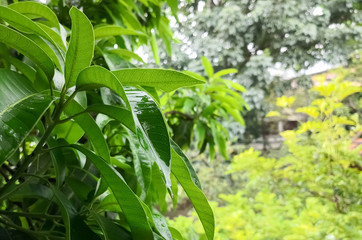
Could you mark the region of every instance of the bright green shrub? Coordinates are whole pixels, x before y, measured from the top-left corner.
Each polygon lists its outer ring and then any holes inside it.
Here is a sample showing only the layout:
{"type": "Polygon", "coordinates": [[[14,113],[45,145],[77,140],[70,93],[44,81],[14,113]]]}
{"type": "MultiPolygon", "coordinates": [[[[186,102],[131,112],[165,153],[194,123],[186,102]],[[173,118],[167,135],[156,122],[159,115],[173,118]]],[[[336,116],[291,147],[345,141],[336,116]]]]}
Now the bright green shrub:
{"type": "MultiPolygon", "coordinates": [[[[233,160],[227,173],[234,175],[245,175],[249,181],[240,183],[239,191],[233,195],[223,195],[219,196],[225,203],[214,207],[216,222],[216,239],[254,240],[269,239],[301,240],[308,239],[362,239],[362,233],[362,166],[362,160],[359,153],[361,146],[355,149],[351,149],[352,139],[362,131],[360,116],[347,105],[349,99],[352,95],[361,93],[360,83],[343,80],[347,72],[340,70],[338,77],[329,83],[325,81],[325,76],[320,76],[318,85],[310,90],[320,96],[313,100],[310,106],[297,109],[296,112],[306,113],[310,116],[309,120],[301,123],[297,129],[286,131],[282,133],[289,152],[286,156],[275,159],[261,156],[259,152],[250,149],[236,156],[233,160]]],[[[179,227],[183,226],[185,236],[189,234],[198,239],[185,220],[176,218],[172,223],[179,227]]],[[[285,97],[278,100],[278,106],[289,109],[294,99],[285,97]]],[[[195,230],[200,233],[200,226],[196,225],[195,230]]]]}

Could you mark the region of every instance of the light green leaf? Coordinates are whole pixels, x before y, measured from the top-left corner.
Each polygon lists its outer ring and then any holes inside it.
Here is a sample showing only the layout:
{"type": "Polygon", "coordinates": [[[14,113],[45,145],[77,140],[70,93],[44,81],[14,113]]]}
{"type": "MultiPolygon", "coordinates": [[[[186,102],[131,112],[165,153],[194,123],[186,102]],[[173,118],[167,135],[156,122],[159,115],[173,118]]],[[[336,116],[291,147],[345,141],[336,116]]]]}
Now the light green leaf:
{"type": "Polygon", "coordinates": [[[54,66],[51,59],[48,56],[40,47],[31,40],[18,32],[2,25],[0,25],[0,42],[1,42],[16,50],[26,56],[30,59],[42,69],[49,79],[52,79],[54,72],[54,66]]]}
{"type": "Polygon", "coordinates": [[[129,102],[125,93],[122,85],[118,78],[111,72],[103,67],[96,66],[92,66],[85,69],[80,73],[76,83],[77,91],[102,87],[106,87],[112,90],[121,97],[127,106],[129,106],[129,102]]]}
{"type": "Polygon", "coordinates": [[[206,234],[207,238],[210,240],[214,239],[215,224],[214,215],[212,210],[206,198],[200,189],[195,183],[195,179],[191,174],[189,169],[185,161],[186,156],[180,156],[176,151],[176,149],[179,153],[179,148],[174,142],[172,145],[173,149],[172,153],[172,164],[171,171],[176,177],[188,196],[194,207],[200,219],[206,234]]]}
{"type": "Polygon", "coordinates": [[[204,82],[193,77],[189,75],[176,71],[172,70],[160,69],[138,69],[135,68],[131,69],[124,69],[115,71],[111,71],[119,80],[124,86],[142,86],[153,87],[158,88],[164,91],[169,92],[181,87],[194,86],[192,85],[203,84],[204,82]]]}
{"type": "Polygon", "coordinates": [[[210,62],[207,58],[203,56],[202,59],[202,64],[204,67],[206,73],[209,78],[212,78],[213,76],[213,68],[210,62]]]}
{"type": "Polygon", "coordinates": [[[114,49],[109,51],[109,52],[112,53],[119,55],[120,57],[129,59],[130,58],[135,59],[143,63],[144,63],[143,59],[138,55],[133,52],[130,51],[126,49],[114,49]]]}
{"type": "Polygon", "coordinates": [[[26,78],[15,72],[5,69],[0,69],[0,165],[13,154],[35,126],[39,120],[52,103],[51,97],[41,93],[36,93],[34,89],[30,86],[30,82],[26,78]]]}
{"type": "Polygon", "coordinates": [[[142,32],[130,29],[128,29],[115,25],[105,25],[107,26],[102,26],[94,29],[94,31],[95,39],[99,39],[107,37],[115,36],[130,35],[147,36],[142,32]]]}
{"type": "Polygon", "coordinates": [[[71,87],[75,85],[78,76],[81,71],[85,68],[89,66],[91,62],[93,57],[94,47],[94,34],[92,25],[84,13],[83,13],[73,6],[70,11],[70,15],[72,20],[72,31],[68,50],[66,54],[65,73],[65,79],[67,87],[71,87]]]}
{"type": "Polygon", "coordinates": [[[153,240],[153,235],[152,230],[149,224],[145,213],[141,203],[139,199],[133,192],[129,187],[120,174],[111,166],[100,157],[96,155],[87,149],[77,145],[72,145],[72,147],[78,150],[84,154],[88,159],[92,161],[99,171],[113,193],[118,203],[121,208],[128,223],[131,229],[131,233],[134,239],[153,240]]]}
{"type": "Polygon", "coordinates": [[[228,68],[230,69],[224,69],[214,74],[214,78],[218,78],[223,76],[226,75],[234,73],[237,73],[238,71],[239,70],[232,68],[228,68]]]}
{"type": "Polygon", "coordinates": [[[157,43],[155,34],[152,34],[150,42],[150,44],[153,54],[155,62],[158,65],[160,65],[159,53],[157,43]]]}
{"type": "Polygon", "coordinates": [[[30,18],[43,18],[48,20],[51,25],[51,26],[56,27],[60,31],[59,22],[56,15],[50,8],[45,5],[36,2],[30,1],[26,1],[24,2],[19,2],[11,4],[8,7],[30,18]]]}

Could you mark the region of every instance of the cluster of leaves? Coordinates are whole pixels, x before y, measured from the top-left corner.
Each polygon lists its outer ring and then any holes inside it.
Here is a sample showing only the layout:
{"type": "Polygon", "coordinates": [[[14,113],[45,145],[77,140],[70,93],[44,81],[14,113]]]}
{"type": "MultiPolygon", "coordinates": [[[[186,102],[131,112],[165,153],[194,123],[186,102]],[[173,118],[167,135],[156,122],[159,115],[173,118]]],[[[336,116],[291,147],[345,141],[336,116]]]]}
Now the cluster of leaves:
{"type": "Polygon", "coordinates": [[[359,0],[313,0],[301,2],[296,0],[261,1],[255,0],[196,0],[191,3],[185,4],[184,10],[180,11],[184,16],[175,31],[184,44],[174,47],[174,53],[172,57],[164,56],[164,64],[171,66],[176,69],[184,69],[201,72],[202,68],[198,61],[201,56],[208,57],[217,70],[228,68],[234,68],[239,71],[235,77],[248,91],[242,96],[252,109],[245,115],[246,129],[243,140],[260,137],[263,129],[268,128],[263,122],[264,115],[270,110],[270,103],[266,99],[275,92],[280,96],[285,94],[285,89],[280,89],[279,79],[274,79],[268,70],[278,65],[281,69],[288,69],[303,70],[321,61],[332,63],[345,63],[352,50],[361,48],[361,17],[361,4],[359,0]]]}
{"type": "Polygon", "coordinates": [[[196,143],[196,147],[201,154],[209,146],[209,156],[212,161],[215,157],[215,146],[217,146],[220,153],[225,159],[229,158],[227,150],[228,130],[223,125],[221,120],[227,120],[230,116],[242,126],[245,126],[244,120],[241,114],[249,107],[241,96],[241,92],[245,92],[245,88],[238,83],[222,78],[226,75],[236,73],[237,69],[225,69],[215,73],[211,64],[207,58],[203,57],[202,62],[208,79],[198,74],[186,71],[185,72],[207,83],[206,84],[165,94],[161,97],[161,103],[164,107],[164,111],[168,121],[169,125],[172,129],[174,141],[180,146],[184,148],[189,148],[192,143],[196,143]]]}
{"type": "Polygon", "coordinates": [[[155,95],[155,87],[165,91],[173,91],[179,87],[196,85],[204,82],[189,75],[171,70],[155,69],[124,69],[112,71],[97,65],[91,66],[95,48],[117,37],[127,39],[127,35],[135,30],[122,29],[117,25],[92,26],[91,22],[84,13],[73,6],[69,12],[71,23],[70,38],[51,9],[39,3],[28,1],[0,7],[0,40],[1,44],[0,95],[0,173],[3,177],[0,181],[0,238],[5,240],[20,239],[181,239],[176,229],[169,228],[163,216],[158,211],[155,205],[162,205],[168,192],[176,203],[178,183],[182,186],[199,214],[208,239],[213,239],[214,231],[213,213],[203,193],[197,177],[187,158],[178,146],[170,139],[166,124],[155,95]]]}
{"type": "MultiPolygon", "coordinates": [[[[216,239],[286,239],[290,240],[303,239],[360,239],[362,235],[361,226],[362,222],[361,213],[362,209],[361,200],[362,196],[361,187],[361,180],[362,163],[360,154],[361,146],[352,149],[351,144],[355,136],[359,136],[361,131],[361,120],[358,114],[346,104],[350,98],[361,93],[361,83],[344,80],[346,72],[342,71],[337,78],[330,82],[325,82],[325,76],[319,76],[319,84],[312,88],[312,94],[318,94],[317,98],[312,101],[311,105],[297,109],[297,112],[310,115],[309,121],[302,122],[297,129],[285,131],[281,134],[285,139],[285,145],[289,152],[284,157],[274,158],[261,157],[260,152],[250,149],[236,156],[233,160],[227,173],[233,176],[244,176],[248,180],[240,183],[242,187],[236,194],[228,195],[222,194],[218,196],[225,202],[220,205],[214,204],[214,209],[216,221],[216,239]]],[[[172,221],[173,226],[184,229],[183,234],[191,239],[199,239],[201,235],[196,234],[200,230],[193,217],[179,217],[172,221]]],[[[294,98],[283,97],[278,100],[278,105],[284,109],[290,108],[294,98]]]]}

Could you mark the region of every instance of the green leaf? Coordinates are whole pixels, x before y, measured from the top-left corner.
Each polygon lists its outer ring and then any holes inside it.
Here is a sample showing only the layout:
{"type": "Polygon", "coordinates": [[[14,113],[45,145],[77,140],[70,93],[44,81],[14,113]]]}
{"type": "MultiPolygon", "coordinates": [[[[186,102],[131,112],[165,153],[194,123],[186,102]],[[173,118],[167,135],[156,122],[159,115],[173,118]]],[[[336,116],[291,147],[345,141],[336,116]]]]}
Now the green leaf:
{"type": "Polygon", "coordinates": [[[51,188],[54,194],[55,198],[58,203],[60,210],[62,214],[65,227],[66,231],[66,239],[69,240],[87,239],[88,240],[101,240],[101,238],[92,231],[82,218],[77,212],[75,208],[72,204],[66,197],[64,194],[51,185],[51,188]]]}
{"type": "Polygon", "coordinates": [[[53,131],[53,134],[57,135],[58,138],[62,138],[66,140],[69,144],[72,144],[78,142],[84,134],[84,130],[74,121],[67,121],[67,122],[60,124],[55,127],[53,131]]]}
{"type": "Polygon", "coordinates": [[[114,221],[111,220],[94,212],[92,212],[92,216],[95,218],[103,233],[104,239],[107,240],[115,240],[119,239],[126,240],[130,240],[132,239],[130,234],[114,221]]]}
{"type": "Polygon", "coordinates": [[[130,29],[126,29],[122,27],[115,25],[109,25],[105,26],[102,26],[94,29],[94,31],[95,39],[99,39],[107,37],[116,36],[128,35],[132,35],[147,36],[142,32],[130,29]]]}
{"type": "Polygon", "coordinates": [[[231,68],[227,68],[229,69],[224,69],[214,74],[214,78],[218,78],[223,76],[226,75],[234,73],[237,73],[238,71],[237,69],[231,68]]]}
{"type": "Polygon", "coordinates": [[[127,106],[129,106],[129,102],[125,93],[122,85],[118,78],[111,72],[103,67],[96,66],[92,66],[85,69],[80,73],[76,83],[77,91],[102,87],[106,87],[112,90],[121,97],[127,106]]]}
{"type": "Polygon", "coordinates": [[[48,56],[40,47],[31,40],[18,32],[2,25],[0,25],[0,42],[1,42],[16,50],[26,56],[30,59],[42,69],[49,79],[52,79],[54,72],[54,66],[51,59],[48,56]]]}
{"type": "Polygon", "coordinates": [[[11,4],[8,7],[30,18],[43,18],[48,20],[51,25],[51,26],[56,27],[60,31],[60,27],[58,19],[56,15],[50,8],[45,5],[35,2],[29,1],[25,1],[27,2],[19,2],[11,4]]]}
{"type": "Polygon", "coordinates": [[[99,104],[95,105],[88,106],[87,111],[92,112],[101,113],[106,115],[120,122],[129,129],[133,132],[136,132],[135,128],[135,124],[133,118],[132,112],[126,109],[122,108],[118,106],[114,106],[99,104]]]}
{"type": "Polygon", "coordinates": [[[160,62],[158,49],[157,42],[155,34],[152,34],[151,38],[150,43],[154,58],[156,64],[159,65],[160,65],[160,62]]]}
{"type": "Polygon", "coordinates": [[[93,57],[94,47],[94,34],[92,25],[84,13],[83,13],[73,6],[70,11],[70,15],[72,20],[72,31],[68,50],[66,54],[65,73],[65,79],[67,87],[71,87],[75,85],[78,75],[83,69],[89,66],[91,62],[93,57]]]}
{"type": "Polygon", "coordinates": [[[35,126],[39,120],[52,103],[51,97],[40,93],[35,93],[35,90],[31,87],[29,82],[26,78],[15,72],[5,69],[0,69],[0,165],[13,154],[35,126]]]}
{"type": "Polygon", "coordinates": [[[2,19],[9,23],[9,25],[10,25],[20,31],[26,33],[33,33],[38,35],[48,40],[56,47],[57,47],[56,43],[53,40],[47,33],[34,22],[29,18],[22,14],[16,11],[6,7],[2,6],[0,6],[0,19],[2,19]]]}
{"type": "Polygon", "coordinates": [[[181,234],[178,230],[172,227],[169,227],[169,229],[172,235],[172,238],[175,240],[184,240],[184,239],[181,234]]]}
{"type": "Polygon", "coordinates": [[[72,147],[78,150],[88,157],[88,159],[92,161],[99,171],[113,193],[118,203],[122,210],[129,225],[131,229],[131,233],[134,239],[138,239],[153,240],[153,235],[152,230],[149,224],[145,213],[141,203],[139,199],[133,192],[124,180],[122,176],[111,166],[100,157],[96,155],[87,149],[77,145],[72,145],[72,147]]]}
{"type": "Polygon", "coordinates": [[[202,64],[204,67],[206,73],[209,78],[212,78],[213,76],[213,68],[210,62],[207,58],[203,56],[202,59],[202,64]]]}
{"type": "MultiPolygon", "coordinates": [[[[75,122],[83,129],[91,143],[96,153],[108,162],[110,162],[110,155],[109,151],[108,146],[102,132],[99,128],[95,121],[88,113],[85,113],[74,117],[75,122]]],[[[79,103],[72,99],[64,110],[65,114],[72,116],[78,113],[86,111],[79,103]]]]}
{"type": "Polygon", "coordinates": [[[166,187],[171,191],[170,169],[171,165],[170,161],[171,159],[169,137],[165,121],[161,112],[154,100],[145,92],[132,88],[128,88],[126,91],[134,116],[136,127],[136,134],[142,147],[156,162],[160,170],[166,184],[166,187]]]}
{"type": "Polygon", "coordinates": [[[112,53],[119,55],[120,57],[129,59],[130,58],[138,60],[140,62],[144,63],[143,59],[138,55],[133,52],[130,51],[126,49],[114,49],[109,51],[109,52],[112,53]]]}
{"type": "Polygon", "coordinates": [[[172,144],[173,149],[172,154],[172,166],[171,168],[172,172],[176,177],[188,196],[194,207],[200,219],[208,239],[211,240],[214,238],[215,223],[214,216],[213,212],[206,198],[200,189],[195,183],[195,179],[191,174],[189,169],[185,161],[186,156],[180,156],[176,151],[180,151],[176,144],[172,144]]]}
{"type": "Polygon", "coordinates": [[[131,69],[124,69],[111,72],[119,79],[124,86],[142,86],[153,87],[158,88],[164,91],[169,92],[181,87],[193,86],[194,85],[206,83],[193,77],[189,75],[176,71],[172,70],[160,69],[139,69],[135,68],[131,69]]]}
{"type": "Polygon", "coordinates": [[[172,13],[178,21],[177,12],[178,14],[178,7],[179,1],[177,0],[167,0],[167,4],[170,6],[172,13]]]}
{"type": "MultiPolygon", "coordinates": [[[[53,165],[55,170],[56,178],[56,184],[59,189],[65,181],[66,165],[66,161],[67,157],[65,153],[65,149],[62,149],[58,148],[51,151],[51,157],[53,165]]],[[[47,141],[49,148],[52,148],[66,145],[69,144],[62,139],[58,139],[58,141],[54,140],[53,138],[49,138],[47,141]]]]}

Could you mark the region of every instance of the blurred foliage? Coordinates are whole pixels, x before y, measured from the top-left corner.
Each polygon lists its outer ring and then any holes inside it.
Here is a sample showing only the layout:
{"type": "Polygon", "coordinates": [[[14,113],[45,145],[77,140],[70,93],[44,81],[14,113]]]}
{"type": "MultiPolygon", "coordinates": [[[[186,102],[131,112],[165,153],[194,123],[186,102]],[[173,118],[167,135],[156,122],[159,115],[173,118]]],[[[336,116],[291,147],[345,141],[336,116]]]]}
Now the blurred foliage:
{"type": "MultiPolygon", "coordinates": [[[[249,91],[241,94],[252,110],[245,114],[246,127],[243,139],[245,143],[263,135],[263,129],[267,128],[263,118],[271,107],[269,96],[281,97],[290,88],[291,82],[283,77],[277,78],[268,70],[276,68],[280,70],[293,69],[298,72],[322,61],[332,64],[345,64],[351,52],[355,49],[361,48],[362,26],[357,23],[362,23],[361,5],[360,0],[312,0],[308,1],[288,0],[263,1],[253,0],[196,0],[191,2],[184,1],[179,17],[180,21],[175,29],[175,35],[184,43],[173,47],[174,52],[172,56],[161,55],[162,64],[181,70],[187,69],[191,71],[202,72],[202,67],[198,60],[201,56],[205,56],[210,60],[216,71],[226,68],[234,68],[238,70],[238,74],[233,77],[249,91]]],[[[309,78],[297,78],[296,82],[298,87],[308,88],[311,82],[309,78]]]]}
{"type": "MultiPolygon", "coordinates": [[[[361,201],[362,195],[362,161],[360,153],[362,145],[356,148],[352,148],[352,142],[360,135],[362,130],[360,114],[348,105],[351,99],[362,95],[361,81],[346,81],[351,75],[351,70],[339,69],[335,72],[336,78],[332,81],[326,80],[327,74],[316,76],[316,86],[312,88],[310,94],[315,97],[309,106],[298,108],[297,112],[309,115],[309,120],[301,123],[297,129],[282,132],[288,152],[284,157],[270,158],[262,156],[252,148],[234,157],[227,173],[233,178],[237,177],[242,178],[237,184],[239,190],[234,194],[224,194],[218,195],[222,202],[213,206],[216,218],[216,239],[285,239],[289,240],[316,239],[362,239],[362,233],[361,201]]],[[[182,233],[186,239],[204,239],[200,227],[193,213],[192,217],[179,217],[170,221],[171,225],[180,229],[184,229],[182,233]]],[[[294,98],[282,97],[277,100],[279,106],[274,113],[291,108],[294,98]]],[[[358,110],[362,109],[362,104],[359,100],[358,110]]]]}
{"type": "Polygon", "coordinates": [[[202,61],[207,78],[193,72],[185,71],[188,74],[207,83],[190,88],[184,88],[172,93],[165,93],[161,98],[161,103],[164,107],[164,111],[173,134],[174,141],[180,146],[184,148],[189,148],[192,144],[196,145],[197,150],[202,154],[208,146],[209,152],[209,156],[212,161],[215,157],[215,145],[220,153],[225,159],[229,159],[226,144],[228,137],[228,130],[223,126],[223,122],[227,121],[230,116],[241,126],[245,126],[244,120],[241,114],[249,107],[240,95],[241,92],[245,92],[245,88],[239,84],[230,80],[224,78],[225,75],[236,73],[237,69],[225,69],[214,73],[214,69],[208,59],[203,56],[202,61]]]}

